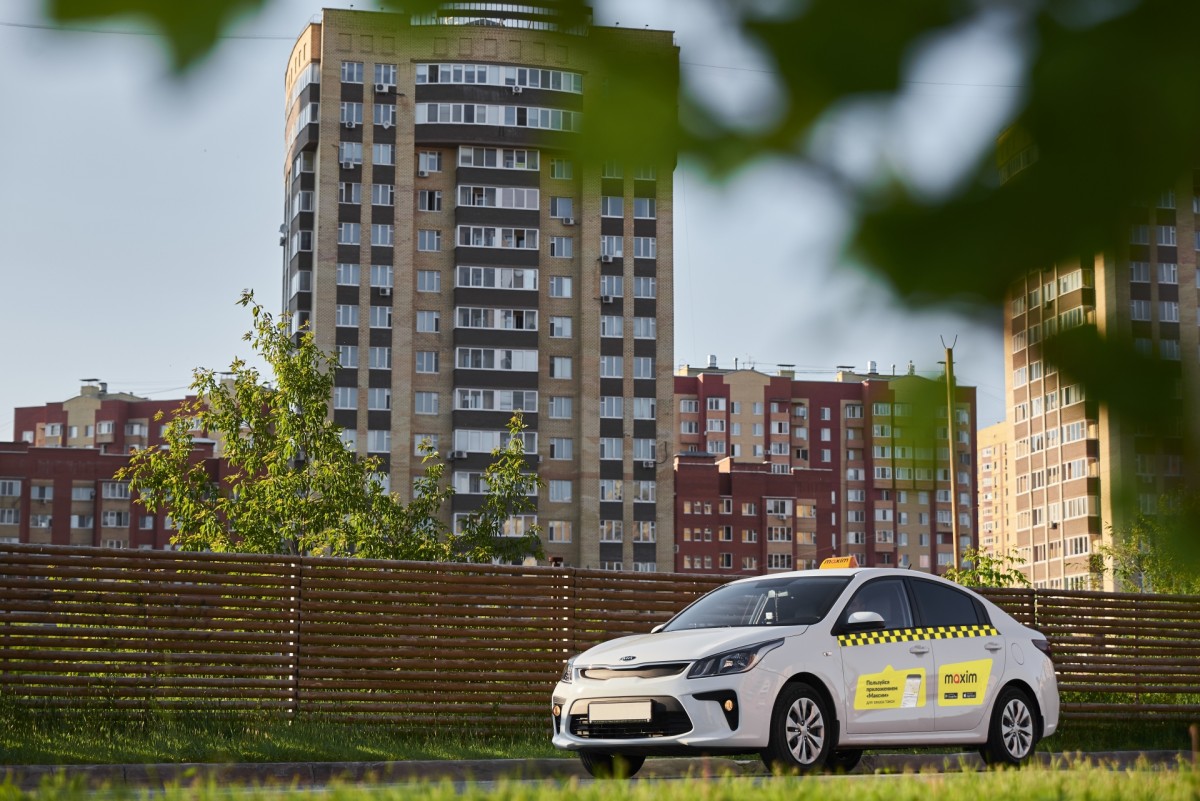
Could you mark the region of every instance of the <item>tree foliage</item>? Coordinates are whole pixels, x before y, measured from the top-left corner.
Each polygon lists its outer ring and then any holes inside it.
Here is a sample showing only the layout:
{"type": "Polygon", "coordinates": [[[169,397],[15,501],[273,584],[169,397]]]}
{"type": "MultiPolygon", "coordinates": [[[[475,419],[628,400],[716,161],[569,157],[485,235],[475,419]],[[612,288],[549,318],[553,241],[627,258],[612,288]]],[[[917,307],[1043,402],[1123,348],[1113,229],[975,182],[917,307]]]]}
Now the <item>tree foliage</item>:
{"type": "Polygon", "coordinates": [[[1139,514],[1123,527],[1110,527],[1113,544],[1100,546],[1090,557],[1089,564],[1093,576],[1098,580],[1110,576],[1119,591],[1179,594],[1200,594],[1200,578],[1177,559],[1168,544],[1181,537],[1179,529],[1188,527],[1197,515],[1195,496],[1165,496],[1159,500],[1157,513],[1153,515],[1139,514]]]}
{"type": "Polygon", "coordinates": [[[968,587],[1030,587],[1031,583],[1020,567],[1026,564],[1026,560],[1015,553],[998,554],[994,555],[974,549],[967,549],[961,556],[962,567],[951,567],[943,574],[946,578],[968,587]]]}
{"type": "Polygon", "coordinates": [[[516,417],[509,426],[514,438],[487,469],[490,490],[483,509],[468,516],[460,536],[451,536],[438,515],[454,490],[443,485],[444,466],[431,448],[424,451],[425,474],[418,479],[418,495],[409,505],[383,489],[375,457],[360,458],[347,448],[328,413],[336,358],[320,350],[307,330],[292,338],[289,315],[276,320],[245,292],[239,303],[250,308],[254,323],[245,338],[273,372],[269,382],[242,359],[234,359],[227,374],[198,368],[191,386],[194,396],[165,421],[164,448],[135,451],[118,477],[129,481],[141,504],[150,511],[166,511],[177,529],[172,541],[183,549],[264,553],[323,553],[397,559],[489,561],[541,553],[536,529],[520,537],[500,537],[507,516],[529,510],[540,479],[528,470],[518,435],[523,423],[516,417]],[[200,458],[196,449],[198,433],[216,441],[221,460],[200,458]]]}

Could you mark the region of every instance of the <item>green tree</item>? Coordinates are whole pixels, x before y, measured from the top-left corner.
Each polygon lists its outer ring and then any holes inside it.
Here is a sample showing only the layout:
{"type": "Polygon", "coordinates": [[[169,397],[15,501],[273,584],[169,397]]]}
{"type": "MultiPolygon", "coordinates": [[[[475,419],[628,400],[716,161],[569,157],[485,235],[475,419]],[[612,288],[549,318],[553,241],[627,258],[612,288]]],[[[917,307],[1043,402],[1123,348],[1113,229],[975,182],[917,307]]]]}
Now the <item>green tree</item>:
{"type": "Polygon", "coordinates": [[[1186,570],[1167,545],[1179,537],[1178,529],[1189,525],[1189,521],[1195,519],[1197,501],[1194,496],[1176,496],[1160,497],[1157,515],[1138,514],[1129,524],[1119,527],[1109,527],[1112,544],[1099,546],[1089,559],[1090,571],[1098,581],[1106,575],[1111,577],[1119,591],[1177,594],[1200,594],[1200,577],[1186,570]]]}
{"type": "Polygon", "coordinates": [[[1029,579],[1019,568],[1026,564],[1026,560],[1015,553],[998,554],[994,555],[974,549],[967,549],[961,556],[962,568],[950,568],[943,574],[946,578],[968,587],[1031,587],[1029,579]]]}
{"type": "Polygon", "coordinates": [[[496,459],[487,469],[490,490],[482,510],[469,516],[461,536],[450,536],[438,514],[453,490],[443,486],[444,466],[431,448],[424,448],[425,473],[417,480],[418,497],[406,505],[383,489],[375,457],[360,458],[346,448],[328,413],[336,358],[320,350],[307,329],[292,337],[289,315],[274,320],[246,291],[238,303],[250,308],[254,325],[244,337],[273,372],[270,382],[240,358],[232,361],[228,375],[198,368],[191,384],[193,395],[166,422],[164,448],[135,451],[117,477],[130,481],[139,503],[152,512],[165,511],[175,522],[173,542],[184,549],[262,553],[324,553],[398,559],[486,561],[541,554],[536,529],[521,537],[499,537],[507,516],[530,508],[540,480],[526,468],[519,438],[522,422],[516,417],[509,426],[514,441],[496,452],[496,459]],[[217,440],[221,466],[197,456],[195,431],[217,440]]]}

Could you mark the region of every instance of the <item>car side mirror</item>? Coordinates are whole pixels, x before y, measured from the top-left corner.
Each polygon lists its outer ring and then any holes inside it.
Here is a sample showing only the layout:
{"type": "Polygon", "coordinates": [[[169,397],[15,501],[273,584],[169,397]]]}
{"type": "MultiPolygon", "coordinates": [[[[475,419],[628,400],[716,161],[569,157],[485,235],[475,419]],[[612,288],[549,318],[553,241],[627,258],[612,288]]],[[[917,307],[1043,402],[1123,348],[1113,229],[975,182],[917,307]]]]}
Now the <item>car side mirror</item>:
{"type": "Polygon", "coordinates": [[[665,626],[667,624],[663,623],[657,625],[652,628],[650,633],[653,634],[659,633],[665,626]]]}
{"type": "Polygon", "coordinates": [[[858,611],[850,614],[843,628],[846,632],[855,632],[877,630],[881,630],[885,628],[885,621],[879,613],[871,611],[858,611]]]}

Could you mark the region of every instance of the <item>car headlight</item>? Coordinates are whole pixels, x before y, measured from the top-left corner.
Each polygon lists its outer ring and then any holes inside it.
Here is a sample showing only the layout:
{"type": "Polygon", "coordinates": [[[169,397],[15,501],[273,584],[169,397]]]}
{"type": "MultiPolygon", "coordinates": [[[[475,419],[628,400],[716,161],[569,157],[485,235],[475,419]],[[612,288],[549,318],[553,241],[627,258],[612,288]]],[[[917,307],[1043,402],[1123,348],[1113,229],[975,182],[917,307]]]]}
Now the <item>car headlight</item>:
{"type": "Polygon", "coordinates": [[[560,681],[562,683],[573,683],[573,667],[575,660],[574,656],[566,661],[560,681]]]}
{"type": "Polygon", "coordinates": [[[764,655],[783,644],[783,639],[774,640],[725,652],[695,661],[688,673],[688,678],[695,678],[737,674],[745,672],[755,667],[764,655]]]}

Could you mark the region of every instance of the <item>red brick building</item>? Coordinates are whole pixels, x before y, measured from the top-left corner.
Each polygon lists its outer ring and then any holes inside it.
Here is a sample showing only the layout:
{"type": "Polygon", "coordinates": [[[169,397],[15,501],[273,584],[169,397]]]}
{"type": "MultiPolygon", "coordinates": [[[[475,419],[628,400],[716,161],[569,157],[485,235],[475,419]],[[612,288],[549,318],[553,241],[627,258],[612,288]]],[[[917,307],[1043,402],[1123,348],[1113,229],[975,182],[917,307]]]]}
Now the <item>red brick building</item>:
{"type": "Polygon", "coordinates": [[[831,555],[853,555],[864,565],[910,566],[927,571],[948,566],[953,559],[956,530],[961,551],[978,545],[975,505],[975,389],[957,386],[952,437],[948,428],[945,381],[909,375],[840,372],[835,381],[796,380],[791,372],[769,375],[752,370],[724,370],[714,367],[682,370],[675,378],[677,413],[675,492],[677,571],[747,573],[808,567],[831,555]]]}

